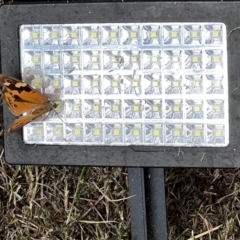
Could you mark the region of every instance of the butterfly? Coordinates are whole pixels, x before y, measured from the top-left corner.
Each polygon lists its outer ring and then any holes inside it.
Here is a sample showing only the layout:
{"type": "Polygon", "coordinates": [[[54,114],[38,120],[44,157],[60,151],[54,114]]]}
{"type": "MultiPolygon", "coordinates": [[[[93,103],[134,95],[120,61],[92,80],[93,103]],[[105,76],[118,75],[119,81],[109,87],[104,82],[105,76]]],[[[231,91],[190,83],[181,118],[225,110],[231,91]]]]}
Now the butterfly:
{"type": "Polygon", "coordinates": [[[27,124],[40,117],[44,114],[53,110],[58,106],[56,103],[52,102],[46,97],[26,83],[21,81],[17,79],[6,75],[0,74],[0,83],[2,86],[2,96],[4,100],[12,114],[18,117],[7,130],[6,133],[9,134],[20,129],[27,124]],[[22,114],[26,113],[26,115],[22,114]]]}

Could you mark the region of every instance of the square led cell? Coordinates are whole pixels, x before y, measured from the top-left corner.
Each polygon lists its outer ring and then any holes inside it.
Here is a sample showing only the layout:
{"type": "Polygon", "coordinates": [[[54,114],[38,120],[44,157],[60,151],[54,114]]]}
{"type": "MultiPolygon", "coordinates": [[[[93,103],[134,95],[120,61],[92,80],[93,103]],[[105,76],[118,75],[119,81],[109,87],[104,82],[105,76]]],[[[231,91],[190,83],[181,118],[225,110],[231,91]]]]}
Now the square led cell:
{"type": "Polygon", "coordinates": [[[204,26],[205,30],[204,32],[205,36],[205,44],[214,44],[218,45],[223,44],[223,28],[222,24],[208,24],[204,26]]]}
{"type": "Polygon", "coordinates": [[[82,118],[82,100],[79,100],[75,99],[77,100],[67,99],[69,100],[65,100],[64,113],[67,118],[82,118]]]}
{"type": "Polygon", "coordinates": [[[173,99],[173,100],[168,99],[167,101],[166,99],[165,111],[166,109],[165,115],[166,113],[166,118],[169,119],[182,119],[183,117],[183,101],[181,100],[177,100],[173,99]]]}
{"type": "Polygon", "coordinates": [[[43,44],[46,45],[59,45],[60,43],[60,28],[57,26],[52,25],[44,27],[43,28],[43,44]]]}
{"type": "Polygon", "coordinates": [[[66,27],[68,26],[61,28],[61,44],[66,45],[70,45],[68,46],[75,45],[79,45],[81,44],[80,39],[80,31],[79,26],[72,26],[66,27]]]}
{"type": "Polygon", "coordinates": [[[145,45],[159,45],[161,42],[161,27],[157,25],[156,26],[152,25],[146,25],[142,27],[143,43],[145,45]]]}
{"type": "Polygon", "coordinates": [[[203,65],[202,67],[202,51],[200,50],[186,50],[185,52],[184,50],[184,55],[185,69],[202,69],[203,65]]]}
{"type": "Polygon", "coordinates": [[[66,141],[69,142],[73,142],[77,143],[81,142],[80,143],[84,141],[84,129],[83,124],[79,123],[70,123],[72,124],[67,124],[66,127],[66,141]]]}
{"type": "Polygon", "coordinates": [[[91,143],[102,143],[103,141],[103,128],[102,124],[86,124],[85,129],[85,141],[91,143]]]}
{"type": "Polygon", "coordinates": [[[124,58],[121,54],[121,51],[103,51],[103,67],[104,69],[117,70],[122,68],[124,64],[124,58]]]}
{"type": "Polygon", "coordinates": [[[41,37],[40,26],[36,25],[28,25],[24,26],[20,26],[20,35],[21,33],[23,45],[40,45],[41,43],[41,37]]]}
{"type": "Polygon", "coordinates": [[[30,143],[40,143],[44,141],[44,136],[45,136],[43,123],[29,123],[26,127],[27,142],[30,143]]]}
{"type": "Polygon", "coordinates": [[[60,121],[66,116],[65,111],[65,101],[61,100],[52,100],[50,101],[54,102],[57,106],[54,110],[49,112],[45,114],[45,117],[43,116],[44,121],[45,119],[47,120],[54,119],[54,121],[58,120],[60,121]]]}
{"type": "Polygon", "coordinates": [[[120,45],[120,27],[116,25],[117,26],[108,25],[110,26],[103,26],[102,29],[102,44],[105,45],[120,45]]]}
{"type": "Polygon", "coordinates": [[[84,104],[85,110],[84,108],[85,112],[85,118],[91,118],[95,119],[103,117],[102,116],[102,104],[101,100],[97,100],[87,99],[89,100],[85,100],[84,104]]]}
{"type": "Polygon", "coordinates": [[[126,94],[132,94],[137,95],[141,94],[141,83],[142,85],[141,78],[141,77],[142,76],[134,74],[136,75],[130,75],[122,76],[122,78],[124,85],[124,89],[125,87],[124,92],[126,94]]]}
{"type": "Polygon", "coordinates": [[[126,70],[130,70],[134,69],[136,70],[141,68],[141,55],[140,51],[126,51],[124,50],[122,55],[123,57],[123,69],[126,70]]]}
{"type": "Polygon", "coordinates": [[[161,55],[161,51],[154,51],[146,50],[148,51],[143,51],[143,68],[146,69],[153,70],[155,71],[157,69],[161,69],[162,62],[161,64],[162,59],[161,55]]]}
{"type": "Polygon", "coordinates": [[[198,74],[194,75],[187,75],[186,74],[185,79],[186,77],[184,87],[186,94],[202,94],[203,92],[203,76],[201,75],[197,75],[198,74]]]}
{"type": "Polygon", "coordinates": [[[181,26],[179,25],[164,25],[163,28],[163,43],[167,45],[174,44],[172,45],[177,45],[181,44],[182,33],[181,26]]]}
{"type": "Polygon", "coordinates": [[[121,40],[123,45],[136,45],[140,44],[140,26],[138,25],[128,25],[124,26],[123,24],[121,34],[121,40]]]}
{"type": "Polygon", "coordinates": [[[49,142],[60,142],[64,141],[64,135],[63,124],[61,123],[47,123],[46,126],[46,141],[49,142]]]}
{"type": "Polygon", "coordinates": [[[204,117],[204,109],[203,100],[186,100],[186,111],[187,119],[203,119],[204,117]]]}
{"type": "Polygon", "coordinates": [[[164,76],[165,88],[165,93],[168,94],[181,94],[182,92],[182,76],[180,75],[166,75],[164,76]]]}
{"type": "Polygon", "coordinates": [[[203,145],[205,142],[205,136],[204,125],[200,124],[187,124],[186,129],[186,143],[191,144],[195,145],[193,146],[203,145]]]}
{"type": "Polygon", "coordinates": [[[206,61],[206,69],[214,69],[219,70],[223,69],[224,65],[223,67],[223,54],[222,50],[218,50],[218,49],[216,50],[207,50],[205,51],[206,57],[207,58],[206,61]]]}
{"type": "Polygon", "coordinates": [[[123,143],[123,129],[122,124],[116,123],[118,124],[106,124],[105,127],[105,143],[110,144],[115,143],[113,144],[119,143],[123,143]]]}
{"type": "Polygon", "coordinates": [[[45,78],[45,93],[48,94],[55,94],[55,98],[56,97],[61,93],[62,87],[62,76],[57,74],[53,74],[55,75],[46,75],[45,78]]]}
{"type": "Polygon", "coordinates": [[[101,68],[101,62],[100,51],[83,51],[83,55],[82,59],[83,63],[83,69],[86,70],[100,70],[101,68]]]}
{"type": "Polygon", "coordinates": [[[194,44],[199,45],[197,44],[202,44],[202,26],[200,25],[196,25],[190,24],[192,25],[185,25],[184,28],[184,44],[194,44]]]}
{"type": "Polygon", "coordinates": [[[145,105],[144,103],[145,109],[145,115],[146,113],[145,118],[148,119],[161,119],[162,117],[162,100],[158,99],[160,100],[154,99],[156,100],[145,100],[145,105]]]}
{"type": "Polygon", "coordinates": [[[42,56],[41,51],[24,51],[23,54],[23,63],[22,63],[24,68],[27,69],[25,68],[34,69],[41,69],[42,67],[42,56]]]}
{"type": "Polygon", "coordinates": [[[154,144],[160,145],[163,144],[164,140],[164,129],[162,124],[146,124],[145,127],[145,140],[144,138],[145,143],[154,144]]]}
{"type": "Polygon", "coordinates": [[[184,126],[181,124],[166,124],[166,143],[175,144],[185,143],[185,135],[184,126]]]}
{"type": "Polygon", "coordinates": [[[64,66],[63,64],[64,69],[70,69],[77,70],[81,69],[81,55],[80,51],[64,51],[62,54],[63,62],[64,66]]]}
{"type": "Polygon", "coordinates": [[[142,118],[142,114],[143,108],[142,101],[140,100],[127,100],[123,101],[125,102],[125,118],[136,119],[140,119],[142,118]]]}
{"type": "Polygon", "coordinates": [[[109,118],[116,119],[122,118],[122,107],[121,100],[112,100],[108,99],[110,100],[105,100],[104,102],[105,118],[109,118]]]}
{"type": "Polygon", "coordinates": [[[121,91],[123,83],[122,84],[121,76],[117,75],[104,75],[103,78],[104,89],[104,93],[108,95],[111,94],[119,94],[123,91],[121,91]]]}
{"type": "Polygon", "coordinates": [[[39,76],[34,76],[34,78],[31,82],[31,86],[36,89],[39,89],[41,92],[42,86],[43,85],[42,78],[39,76]]]}
{"type": "Polygon", "coordinates": [[[207,94],[222,94],[224,93],[223,80],[223,75],[207,75],[206,78],[207,78],[206,85],[207,90],[207,94]]]}
{"type": "Polygon", "coordinates": [[[62,61],[60,54],[60,51],[45,51],[43,54],[43,60],[44,68],[49,69],[60,69],[61,65],[61,61],[62,61]]]}
{"type": "Polygon", "coordinates": [[[150,74],[144,75],[144,81],[143,81],[145,85],[145,93],[146,95],[155,94],[161,94],[162,92],[162,78],[161,74],[155,73],[150,74]]]}
{"type": "Polygon", "coordinates": [[[143,142],[144,135],[143,137],[143,128],[142,124],[125,124],[125,143],[138,144],[143,142]]]}
{"type": "Polygon", "coordinates": [[[226,114],[224,111],[224,100],[220,100],[222,99],[218,100],[207,100],[207,107],[206,105],[207,111],[207,119],[224,119],[224,115],[226,114]]]}
{"type": "Polygon", "coordinates": [[[212,125],[211,124],[207,125],[207,144],[216,145],[225,145],[226,143],[225,133],[225,129],[224,125],[220,124],[216,124],[212,125]]]}
{"type": "Polygon", "coordinates": [[[39,74],[35,75],[29,74],[30,75],[26,74],[28,75],[24,75],[23,74],[22,79],[24,79],[24,83],[25,82],[38,91],[42,93],[45,91],[43,91],[44,87],[44,76],[42,75],[37,75],[39,74]]]}
{"type": "Polygon", "coordinates": [[[99,75],[84,75],[82,79],[83,85],[83,90],[85,94],[101,94],[101,85],[102,87],[101,76],[99,75]]]}
{"type": "Polygon", "coordinates": [[[164,51],[163,55],[164,59],[164,69],[175,69],[175,70],[183,68],[182,67],[182,51],[180,50],[166,50],[168,51],[164,51]]]}
{"type": "Polygon", "coordinates": [[[101,45],[101,28],[98,26],[83,26],[82,29],[82,44],[85,45],[89,45],[87,46],[94,45],[101,45]]]}
{"type": "Polygon", "coordinates": [[[82,83],[81,80],[81,75],[65,75],[63,79],[63,82],[65,94],[74,95],[81,94],[82,83]]]}

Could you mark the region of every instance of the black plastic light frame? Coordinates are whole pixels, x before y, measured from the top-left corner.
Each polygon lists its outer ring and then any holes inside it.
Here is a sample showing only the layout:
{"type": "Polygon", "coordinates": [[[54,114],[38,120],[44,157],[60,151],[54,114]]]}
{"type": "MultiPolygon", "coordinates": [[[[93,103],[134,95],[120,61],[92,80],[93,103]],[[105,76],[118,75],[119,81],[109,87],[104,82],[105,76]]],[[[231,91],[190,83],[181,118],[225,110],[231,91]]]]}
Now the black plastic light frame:
{"type": "MultiPolygon", "coordinates": [[[[240,70],[239,66],[240,60],[240,45],[239,41],[240,33],[238,29],[227,38],[228,52],[229,98],[230,130],[230,142],[229,146],[221,148],[204,147],[145,147],[141,146],[119,147],[73,146],[67,145],[63,146],[55,145],[24,145],[22,138],[22,131],[15,132],[4,137],[5,157],[6,161],[11,164],[69,165],[107,166],[144,167],[206,167],[231,168],[240,166],[240,149],[239,145],[240,119],[240,70]]],[[[0,9],[1,57],[2,61],[2,73],[19,78],[20,74],[19,45],[19,40],[18,29],[21,24],[60,24],[83,23],[98,23],[171,22],[222,22],[226,24],[228,33],[232,30],[240,26],[239,15],[240,17],[240,3],[235,2],[139,2],[137,3],[93,3],[49,4],[36,4],[32,5],[24,4],[15,4],[3,5],[0,9]]],[[[14,121],[14,117],[4,105],[4,130],[14,121]]]]}

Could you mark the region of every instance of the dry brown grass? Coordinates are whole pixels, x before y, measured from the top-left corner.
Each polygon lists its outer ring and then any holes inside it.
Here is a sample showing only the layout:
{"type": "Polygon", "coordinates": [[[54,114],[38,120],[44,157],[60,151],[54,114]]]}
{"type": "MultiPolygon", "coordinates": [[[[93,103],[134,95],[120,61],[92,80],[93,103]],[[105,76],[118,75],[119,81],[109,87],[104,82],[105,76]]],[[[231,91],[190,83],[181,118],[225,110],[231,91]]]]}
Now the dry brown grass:
{"type": "Polygon", "coordinates": [[[57,167],[12,166],[1,160],[0,167],[0,239],[107,239],[128,239],[129,231],[129,211],[127,198],[128,193],[126,169],[117,168],[57,167]]]}
{"type": "MultiPolygon", "coordinates": [[[[105,239],[119,240],[124,239],[130,239],[130,221],[128,195],[128,182],[126,169],[122,168],[53,167],[17,166],[11,166],[0,160],[0,239],[105,239]]],[[[210,240],[240,239],[240,224],[238,216],[240,212],[240,203],[239,199],[240,187],[239,179],[240,173],[239,169],[166,169],[166,187],[168,218],[169,239],[174,240],[193,239],[210,240]]]]}
{"type": "Polygon", "coordinates": [[[240,171],[236,169],[167,169],[166,174],[167,205],[168,213],[168,223],[170,239],[188,239],[192,236],[196,237],[191,239],[229,240],[240,240],[240,223],[239,219],[240,207],[240,184],[239,180],[240,176],[240,171]],[[216,227],[216,229],[210,233],[207,232],[216,227]],[[201,234],[205,236],[201,238],[201,234]],[[196,235],[200,235],[197,239],[196,235]]]}

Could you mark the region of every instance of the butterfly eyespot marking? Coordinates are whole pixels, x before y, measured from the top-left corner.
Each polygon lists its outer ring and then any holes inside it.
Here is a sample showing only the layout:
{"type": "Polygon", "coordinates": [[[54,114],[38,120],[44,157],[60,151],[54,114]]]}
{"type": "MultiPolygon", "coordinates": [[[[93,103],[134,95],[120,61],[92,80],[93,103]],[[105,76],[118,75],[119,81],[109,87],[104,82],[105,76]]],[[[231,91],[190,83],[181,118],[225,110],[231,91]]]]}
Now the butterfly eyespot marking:
{"type": "Polygon", "coordinates": [[[16,108],[18,107],[17,104],[13,104],[13,107],[16,108]]]}

